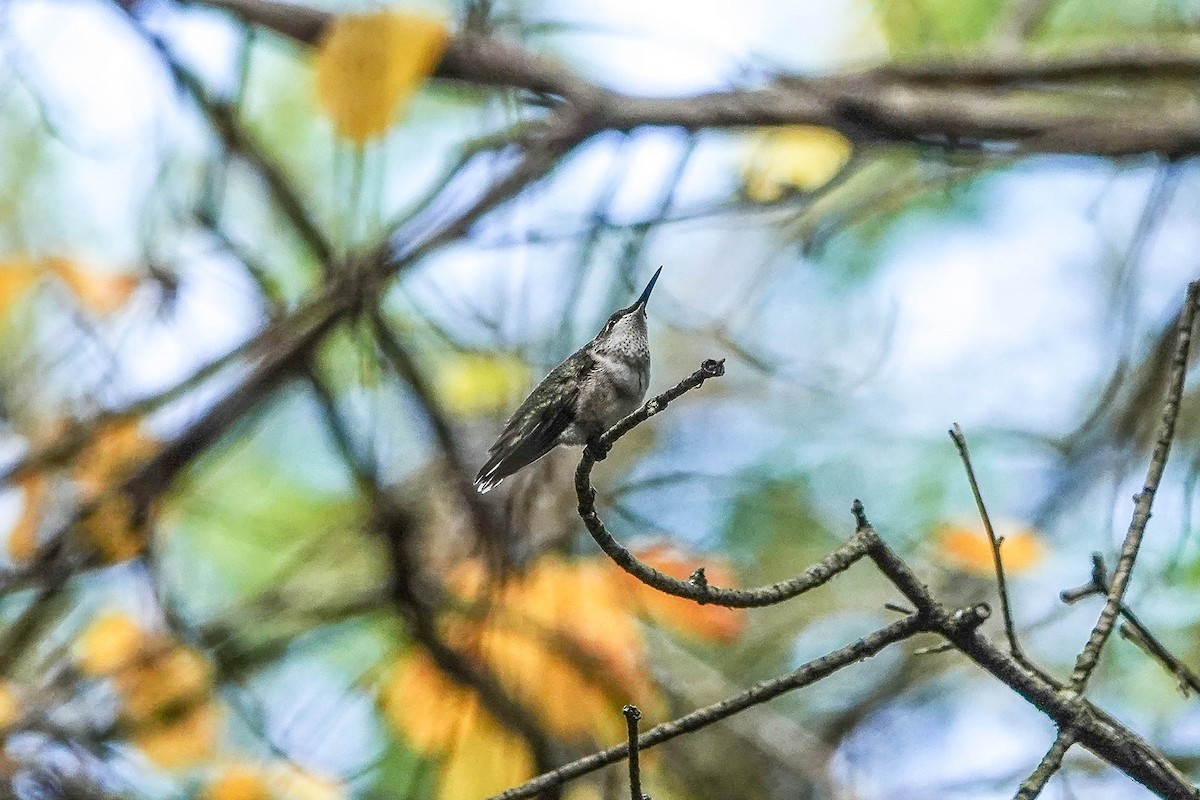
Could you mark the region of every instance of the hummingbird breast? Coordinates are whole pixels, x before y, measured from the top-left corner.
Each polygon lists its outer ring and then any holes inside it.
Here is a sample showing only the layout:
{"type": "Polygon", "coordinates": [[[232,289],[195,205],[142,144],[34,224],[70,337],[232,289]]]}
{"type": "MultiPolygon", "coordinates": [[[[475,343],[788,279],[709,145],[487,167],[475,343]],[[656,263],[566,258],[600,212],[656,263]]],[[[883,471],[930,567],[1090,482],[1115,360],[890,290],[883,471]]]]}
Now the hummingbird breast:
{"type": "Polygon", "coordinates": [[[597,353],[593,354],[595,366],[581,384],[575,411],[575,421],[564,434],[562,444],[583,444],[592,436],[598,435],[638,408],[645,397],[649,381],[649,353],[641,358],[623,353],[597,353]]]}

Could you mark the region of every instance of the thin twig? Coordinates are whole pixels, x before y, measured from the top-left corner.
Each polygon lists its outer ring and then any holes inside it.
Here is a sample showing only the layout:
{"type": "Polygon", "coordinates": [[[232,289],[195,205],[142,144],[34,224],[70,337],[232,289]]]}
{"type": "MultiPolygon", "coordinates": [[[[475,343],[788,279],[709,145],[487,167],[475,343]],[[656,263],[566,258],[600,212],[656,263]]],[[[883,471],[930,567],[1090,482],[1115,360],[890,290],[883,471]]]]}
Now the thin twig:
{"type": "Polygon", "coordinates": [[[464,505],[478,538],[491,557],[503,559],[507,537],[502,526],[474,489],[471,472],[463,460],[457,436],[446,411],[436,397],[433,389],[411,354],[376,309],[371,314],[371,323],[376,345],[393,372],[406,383],[420,406],[433,433],[455,492],[464,505]]]}
{"type": "Polygon", "coordinates": [[[776,604],[822,585],[866,555],[869,543],[857,533],[829,555],[796,577],[758,588],[746,589],[719,588],[702,581],[680,580],[667,575],[639,560],[613,537],[600,518],[595,508],[596,492],[589,479],[596,461],[603,457],[615,442],[635,427],[666,408],[669,403],[685,393],[702,385],[705,380],[721,376],[724,372],[723,361],[708,360],[697,371],[674,387],[650,400],[584,448],[575,478],[579,513],[593,539],[616,564],[643,583],[665,593],[702,603],[739,608],[759,607],[776,604]]]}
{"type": "Polygon", "coordinates": [[[1064,757],[1075,741],[1074,735],[1070,729],[1064,729],[1059,732],[1051,747],[1031,774],[1020,786],[1013,800],[1033,800],[1038,797],[1049,780],[1060,768],[1064,757]]]}
{"type": "Polygon", "coordinates": [[[642,794],[639,758],[638,735],[638,723],[642,716],[640,709],[634,705],[625,705],[622,710],[627,722],[627,742],[631,800],[651,800],[648,796],[642,794]]]}
{"type": "Polygon", "coordinates": [[[1159,662],[1177,681],[1180,689],[1186,697],[1187,693],[1200,694],[1200,677],[1169,651],[1161,641],[1155,637],[1126,605],[1122,604],[1121,614],[1128,621],[1121,624],[1118,629],[1120,634],[1140,648],[1147,654],[1159,662]]]}
{"type": "MultiPolygon", "coordinates": [[[[671,721],[656,726],[641,734],[637,740],[638,749],[643,750],[699,729],[793,690],[816,682],[849,665],[875,655],[890,645],[926,630],[922,615],[914,614],[882,628],[852,644],[805,664],[789,674],[761,682],[740,693],[671,721]]],[[[629,743],[621,744],[579,759],[494,796],[488,800],[515,800],[537,796],[543,791],[625,759],[629,753],[629,743]]]]}
{"type": "Polygon", "coordinates": [[[1200,280],[1189,285],[1186,299],[1180,315],[1175,352],[1171,367],[1171,376],[1163,407],[1154,449],[1142,491],[1135,498],[1135,511],[1123,543],[1104,607],[1087,643],[1077,659],[1071,679],[1071,690],[1081,694],[1097,665],[1103,648],[1114,627],[1150,515],[1152,503],[1164,470],[1172,442],[1186,375],[1193,327],[1200,294],[1200,280]]]}
{"type": "Polygon", "coordinates": [[[1196,800],[1200,796],[1188,778],[1156,749],[1135,733],[1082,697],[1063,691],[1064,686],[1050,676],[1028,671],[1012,657],[995,646],[974,626],[959,624],[935,601],[928,589],[878,534],[867,519],[862,504],[856,500],[852,507],[858,533],[866,537],[870,546],[868,555],[880,570],[918,610],[934,621],[932,625],[962,653],[1059,724],[1060,729],[1071,728],[1079,743],[1104,760],[1162,797],[1181,800],[1196,800]]]}
{"type": "MultiPolygon", "coordinates": [[[[1118,629],[1121,635],[1142,649],[1146,654],[1155,659],[1176,679],[1185,695],[1190,691],[1200,695],[1200,677],[1169,650],[1147,627],[1123,600],[1119,606],[1119,612],[1126,620],[1118,629]]],[[[1060,597],[1064,603],[1073,603],[1094,595],[1106,595],[1109,589],[1103,557],[1100,553],[1094,553],[1092,576],[1089,583],[1060,592],[1060,597]]]]}
{"type": "Polygon", "coordinates": [[[1018,662],[1032,670],[1037,670],[1024,653],[1016,634],[1001,553],[1002,538],[997,536],[985,505],[972,463],[965,435],[957,422],[948,432],[955,444],[960,456],[991,548],[998,589],[1001,612],[1005,633],[1011,653],[1018,662]]]}

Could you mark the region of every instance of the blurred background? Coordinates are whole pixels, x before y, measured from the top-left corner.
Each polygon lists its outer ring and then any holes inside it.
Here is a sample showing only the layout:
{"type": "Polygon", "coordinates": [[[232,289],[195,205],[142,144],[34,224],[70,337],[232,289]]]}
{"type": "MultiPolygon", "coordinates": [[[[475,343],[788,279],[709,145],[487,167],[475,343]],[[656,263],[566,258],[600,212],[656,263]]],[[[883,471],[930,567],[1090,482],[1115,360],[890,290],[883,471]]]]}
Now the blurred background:
{"type": "MultiPolygon", "coordinates": [[[[584,135],[494,202],[479,203],[533,149],[558,100],[555,91],[446,74],[437,64],[471,33],[505,41],[621,95],[675,98],[939,59],[1156,50],[1188,56],[1144,69],[965,87],[977,97],[1016,96],[1048,116],[1081,107],[1137,124],[1195,116],[1198,4],[1184,0],[806,0],[416,3],[404,5],[6,0],[0,4],[0,716],[6,797],[480,799],[624,737],[623,703],[637,703],[653,726],[793,668],[894,620],[894,590],[866,564],[783,606],[743,613],[673,601],[625,578],[597,550],[575,514],[574,452],[557,451],[482,499],[468,485],[504,421],[533,385],[664,267],[649,308],[653,394],[676,384],[706,358],[725,358],[727,373],[632,432],[595,471],[599,508],[614,533],[651,563],[681,578],[704,564],[712,584],[749,586],[793,576],[851,534],[853,498],[945,603],[996,602],[990,558],[949,426],[964,426],[987,505],[1005,537],[1016,623],[1030,654],[1057,675],[1066,675],[1100,608],[1096,597],[1066,606],[1058,592],[1088,582],[1093,550],[1112,561],[1142,481],[1185,286],[1198,273],[1200,173],[1186,154],[1149,146],[1113,157],[1024,142],[874,135],[848,126],[640,127],[584,135]]],[[[654,798],[1008,798],[1053,740],[1052,722],[956,653],[921,653],[918,638],[806,688],[646,753],[646,791],[654,798]]],[[[1200,462],[1200,407],[1189,385],[1178,438],[1129,595],[1130,605],[1182,662],[1200,667],[1200,547],[1192,530],[1200,462]]],[[[1092,687],[1092,697],[1196,778],[1200,768],[1200,710],[1176,677],[1127,638],[1113,637],[1092,687]]],[[[1132,798],[1149,792],[1076,748],[1045,797],[1132,798]]],[[[568,800],[628,797],[621,765],[563,787],[568,800]]]]}

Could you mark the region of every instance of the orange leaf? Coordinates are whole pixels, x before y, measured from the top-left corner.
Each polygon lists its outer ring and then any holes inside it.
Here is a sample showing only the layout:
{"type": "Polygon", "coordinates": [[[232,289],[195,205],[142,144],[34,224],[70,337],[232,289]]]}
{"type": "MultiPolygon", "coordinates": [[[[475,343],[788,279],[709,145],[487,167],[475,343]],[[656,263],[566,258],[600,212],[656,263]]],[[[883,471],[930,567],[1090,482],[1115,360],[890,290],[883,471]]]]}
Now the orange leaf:
{"type": "Polygon", "coordinates": [[[213,671],[206,659],[195,651],[164,638],[150,642],[143,641],[141,658],[121,669],[115,676],[117,686],[123,698],[122,715],[125,719],[136,724],[145,722],[161,715],[169,714],[179,708],[205,702],[210,692],[213,671]]]}
{"type": "Polygon", "coordinates": [[[128,273],[103,273],[83,268],[71,260],[59,257],[46,259],[48,269],[61,280],[71,292],[80,306],[99,316],[107,316],[121,309],[128,301],[139,284],[138,276],[128,273]]]}
{"type": "Polygon", "coordinates": [[[201,800],[272,800],[271,788],[260,769],[251,765],[235,765],[223,769],[218,776],[203,789],[199,796],[201,800]]]}
{"type": "MultiPolygon", "coordinates": [[[[746,615],[744,610],[712,605],[701,605],[693,601],[668,595],[644,584],[621,570],[619,574],[624,586],[643,612],[659,623],[698,638],[721,642],[731,641],[737,638],[745,628],[746,615]]],[[[642,561],[668,575],[680,579],[687,579],[700,564],[699,558],[667,545],[657,545],[642,550],[635,554],[642,561]]],[[[730,586],[733,582],[732,572],[726,564],[709,559],[705,565],[706,576],[710,583],[720,586],[730,586]]]]}
{"type": "Polygon", "coordinates": [[[210,702],[192,706],[167,725],[153,725],[137,732],[131,738],[131,742],[143,752],[152,762],[165,769],[179,769],[193,765],[209,757],[214,751],[219,731],[220,714],[216,704],[210,702]]]}
{"type": "Polygon", "coordinates": [[[130,474],[132,470],[150,457],[158,448],[158,442],[145,434],[136,418],[124,418],[105,423],[96,433],[92,441],[74,460],[73,478],[79,483],[85,499],[94,499],[130,474]]]}
{"type": "MultiPolygon", "coordinates": [[[[994,574],[994,560],[990,543],[982,527],[958,524],[943,524],[936,529],[935,545],[939,558],[950,566],[962,572],[984,575],[994,574]]],[[[1044,546],[1035,530],[1014,523],[996,523],[997,534],[1002,537],[1001,554],[1006,574],[1016,574],[1032,569],[1043,557],[1044,546]]]]}
{"type": "Polygon", "coordinates": [[[80,520],[80,529],[87,540],[95,549],[104,563],[115,564],[134,558],[143,552],[148,540],[148,530],[141,520],[136,519],[134,504],[131,498],[122,491],[101,498],[80,520]]]}
{"type": "Polygon", "coordinates": [[[482,659],[514,696],[534,708],[549,731],[569,739],[611,739],[623,730],[618,709],[631,696],[639,697],[649,714],[657,700],[643,660],[643,645],[630,602],[605,566],[595,561],[566,561],[546,557],[535,564],[525,575],[511,579],[477,642],[482,659]]]}
{"type": "Polygon", "coordinates": [[[372,13],[339,16],[330,24],[316,56],[316,89],[318,101],[338,134],[360,145],[383,134],[397,114],[402,112],[423,81],[436,67],[449,41],[448,32],[442,20],[430,15],[412,12],[380,11],[372,13]]]}
{"type": "Polygon", "coordinates": [[[451,680],[423,653],[415,652],[397,662],[381,690],[380,699],[386,717],[417,751],[423,753],[438,753],[447,748],[454,739],[458,724],[468,710],[471,700],[470,692],[451,680]]]}
{"type": "Polygon", "coordinates": [[[39,531],[45,512],[45,505],[48,498],[48,487],[46,479],[40,473],[31,473],[21,478],[16,482],[23,492],[22,511],[8,538],[8,554],[13,563],[20,565],[27,564],[33,557],[37,549],[39,531]]]}
{"type": "Polygon", "coordinates": [[[0,733],[13,725],[19,718],[21,711],[21,699],[20,694],[14,685],[5,681],[0,681],[0,733]]]}
{"type": "Polygon", "coordinates": [[[497,722],[481,705],[476,695],[452,681],[424,653],[416,652],[406,656],[396,664],[381,691],[381,699],[386,717],[417,751],[426,754],[446,754],[447,760],[443,765],[438,795],[441,800],[476,800],[522,782],[533,775],[532,758],[524,742],[497,722]]]}
{"type": "Polygon", "coordinates": [[[81,500],[96,503],[81,521],[80,529],[90,544],[95,548],[106,563],[118,563],[137,556],[145,549],[148,532],[131,498],[119,490],[118,485],[157,451],[159,443],[146,435],[134,417],[107,422],[96,434],[91,443],[78,454],[74,461],[73,477],[81,489],[81,500]]]}
{"type": "Polygon", "coordinates": [[[18,302],[22,299],[27,291],[43,277],[45,270],[42,266],[23,259],[14,259],[6,262],[0,262],[0,315],[7,315],[18,302]]]}

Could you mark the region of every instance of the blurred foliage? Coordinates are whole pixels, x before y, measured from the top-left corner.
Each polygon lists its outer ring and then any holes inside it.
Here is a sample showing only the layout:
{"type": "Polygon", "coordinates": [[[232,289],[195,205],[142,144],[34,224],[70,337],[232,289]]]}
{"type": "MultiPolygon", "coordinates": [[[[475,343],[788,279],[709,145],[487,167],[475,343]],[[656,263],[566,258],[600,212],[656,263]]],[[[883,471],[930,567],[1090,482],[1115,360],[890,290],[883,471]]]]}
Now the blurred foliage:
{"type": "MultiPolygon", "coordinates": [[[[1000,0],[882,0],[750,6],[519,4],[350,9],[309,49],[199,7],[112,8],[22,0],[5,12],[0,112],[0,529],[5,535],[0,608],[0,773],[23,799],[48,786],[89,786],[93,796],[251,800],[378,798],[480,800],[548,767],[487,691],[513,698],[565,757],[623,741],[622,704],[636,702],[653,726],[820,656],[893,619],[894,591],[865,564],[797,601],[748,613],[695,604],[646,589],[596,553],[576,517],[572,453],[554,453],[484,500],[463,492],[497,430],[549,362],[575,349],[655,265],[667,265],[651,308],[655,392],[712,356],[728,358],[729,374],[633,432],[597,470],[601,512],[646,562],[680,579],[702,566],[712,585],[759,585],[802,573],[849,534],[848,503],[861,496],[881,530],[947,603],[993,601],[992,556],[945,428],[954,417],[982,433],[975,466],[998,519],[1021,633],[1041,664],[1068,668],[1095,610],[1058,604],[1057,591],[1087,579],[1089,550],[1112,552],[1155,417],[1163,340],[1200,238],[1192,213],[1200,182],[1191,162],[1177,163],[1174,204],[1151,210],[1159,238],[1133,245],[1156,163],[1041,158],[935,143],[919,146],[855,144],[834,130],[803,125],[726,133],[638,130],[597,136],[566,154],[547,178],[410,265],[303,354],[268,371],[289,341],[288,314],[317,307],[328,280],[362,291],[359,259],[397,230],[419,240],[512,168],[512,141],[536,132],[548,98],[428,79],[454,32],[470,24],[563,56],[602,84],[651,95],[675,79],[703,92],[764,71],[757,49],[811,54],[818,70],[857,69],[862,51],[900,60],[983,51],[1014,7],[1000,0]],[[268,185],[283,180],[334,252],[323,264],[268,185]],[[200,114],[181,76],[191,76],[246,137],[231,149],[200,114]],[[479,520],[500,528],[510,561],[502,581],[486,570],[479,520]],[[481,689],[452,668],[455,657],[495,682],[481,689]],[[1082,442],[1093,460],[1074,472],[1068,455],[1082,442]],[[174,471],[161,493],[145,465],[174,471]],[[261,376],[245,406],[229,402],[261,376]]],[[[646,790],[655,798],[989,797],[1040,758],[1047,721],[950,655],[918,653],[919,641],[646,755],[646,790]]],[[[1200,555],[1193,524],[1198,440],[1192,389],[1176,454],[1130,599],[1186,664],[1200,664],[1200,555]]],[[[1195,770],[1195,700],[1139,648],[1113,641],[1094,692],[1195,770]]],[[[1060,0],[1028,32],[1034,47],[1068,51],[1081,41],[1127,42],[1136,32],[1188,33],[1200,11],[1194,3],[1060,0]]],[[[566,787],[564,800],[609,800],[629,794],[620,769],[610,769],[566,787]]],[[[1090,762],[1068,764],[1096,798],[1131,796],[1123,777],[1092,773],[1090,762]]],[[[1169,102],[1191,102],[1191,84],[1154,87],[1169,102]]],[[[1119,105],[1129,96],[1113,81],[1094,100],[1119,105]]]]}

